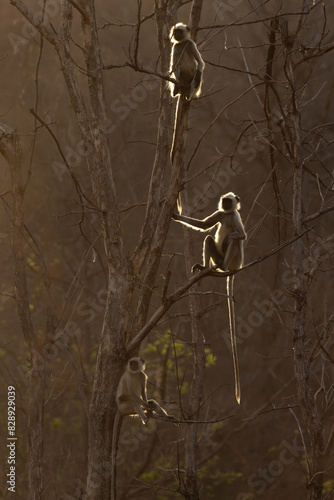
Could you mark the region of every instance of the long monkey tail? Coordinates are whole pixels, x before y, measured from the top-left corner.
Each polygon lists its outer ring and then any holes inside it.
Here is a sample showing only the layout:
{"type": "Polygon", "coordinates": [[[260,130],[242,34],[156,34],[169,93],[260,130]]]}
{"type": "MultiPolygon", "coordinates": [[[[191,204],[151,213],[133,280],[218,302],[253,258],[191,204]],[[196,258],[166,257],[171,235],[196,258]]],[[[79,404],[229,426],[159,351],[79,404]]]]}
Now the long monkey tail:
{"type": "Polygon", "coordinates": [[[178,95],[177,103],[175,112],[174,129],[170,156],[172,168],[174,166],[174,162],[176,150],[178,142],[180,127],[180,123],[182,114],[183,102],[184,100],[182,94],[178,95]]]}
{"type": "MultiPolygon", "coordinates": [[[[171,164],[172,168],[174,167],[174,163],[175,155],[179,137],[181,117],[182,116],[183,100],[182,94],[180,94],[178,98],[175,112],[174,129],[172,144],[170,156],[171,164]]],[[[179,193],[177,201],[177,205],[178,213],[182,215],[182,205],[181,194],[179,193]]]]}
{"type": "MultiPolygon", "coordinates": [[[[187,111],[190,106],[190,101],[186,99],[182,93],[181,93],[178,98],[175,114],[174,129],[173,138],[170,157],[172,168],[176,166],[174,164],[176,153],[180,144],[180,140],[184,131],[186,130],[186,123],[187,111]]],[[[177,204],[179,214],[182,214],[182,208],[181,197],[179,193],[177,204]]],[[[180,173],[183,175],[183,172],[180,173]]]]}
{"type": "Polygon", "coordinates": [[[229,316],[229,323],[231,339],[231,344],[233,360],[235,381],[235,393],[238,404],[240,404],[241,397],[240,382],[239,365],[238,360],[236,334],[235,322],[234,301],[233,295],[234,281],[234,275],[227,277],[227,297],[229,316]]]}
{"type": "Polygon", "coordinates": [[[113,433],[112,440],[111,463],[111,500],[116,500],[117,494],[116,479],[117,461],[117,457],[118,441],[122,423],[123,418],[118,409],[114,418],[113,433]]]}

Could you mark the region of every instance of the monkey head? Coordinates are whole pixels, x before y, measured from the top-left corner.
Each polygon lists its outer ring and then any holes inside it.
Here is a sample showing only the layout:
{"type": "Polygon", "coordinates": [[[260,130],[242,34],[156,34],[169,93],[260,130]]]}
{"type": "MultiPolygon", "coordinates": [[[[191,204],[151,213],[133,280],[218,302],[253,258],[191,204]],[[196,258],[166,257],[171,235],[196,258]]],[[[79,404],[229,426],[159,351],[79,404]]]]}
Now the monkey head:
{"type": "Polygon", "coordinates": [[[185,40],[190,38],[190,28],[186,25],[182,23],[177,23],[176,25],[172,27],[170,34],[170,38],[173,43],[177,43],[185,40]]]}
{"type": "Polygon", "coordinates": [[[138,357],[132,357],[128,362],[127,368],[130,373],[135,373],[146,370],[145,369],[145,361],[142,359],[138,357]]]}
{"type": "Polygon", "coordinates": [[[240,209],[240,199],[238,196],[231,192],[230,192],[222,196],[221,197],[219,203],[219,207],[218,205],[219,210],[222,210],[227,213],[231,213],[235,211],[240,209]]]}

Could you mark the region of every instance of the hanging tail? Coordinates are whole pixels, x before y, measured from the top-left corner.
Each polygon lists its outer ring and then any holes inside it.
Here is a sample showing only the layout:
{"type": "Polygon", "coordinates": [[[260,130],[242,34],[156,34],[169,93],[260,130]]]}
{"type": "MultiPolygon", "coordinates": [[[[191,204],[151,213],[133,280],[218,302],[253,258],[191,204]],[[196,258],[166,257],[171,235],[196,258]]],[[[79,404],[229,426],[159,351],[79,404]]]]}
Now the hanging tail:
{"type": "Polygon", "coordinates": [[[112,440],[111,463],[111,500],[116,500],[117,496],[116,474],[117,472],[117,459],[118,441],[121,429],[122,423],[123,418],[118,409],[117,411],[114,420],[113,433],[112,440]]]}
{"type": "Polygon", "coordinates": [[[175,154],[178,142],[178,138],[179,134],[181,117],[182,111],[183,101],[182,94],[180,94],[177,100],[176,110],[175,112],[174,129],[173,138],[170,157],[171,161],[172,167],[174,166],[174,162],[175,154]]]}
{"type": "Polygon", "coordinates": [[[234,303],[233,292],[234,280],[234,276],[227,276],[227,293],[228,297],[227,299],[228,303],[229,319],[229,323],[231,339],[231,344],[233,360],[234,369],[235,385],[235,394],[238,404],[240,404],[241,396],[240,383],[239,366],[238,362],[237,345],[236,337],[235,320],[234,303]]]}

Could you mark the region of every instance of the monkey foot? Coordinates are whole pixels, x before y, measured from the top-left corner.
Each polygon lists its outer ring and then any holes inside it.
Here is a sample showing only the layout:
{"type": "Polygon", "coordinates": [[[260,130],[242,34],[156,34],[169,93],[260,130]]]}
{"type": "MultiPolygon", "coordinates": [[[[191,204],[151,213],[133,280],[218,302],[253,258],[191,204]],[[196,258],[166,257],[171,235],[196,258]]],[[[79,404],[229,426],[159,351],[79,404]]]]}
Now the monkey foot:
{"type": "Polygon", "coordinates": [[[198,264],[195,264],[192,268],[191,272],[193,273],[198,270],[200,271],[204,271],[202,270],[206,269],[205,266],[202,265],[197,263],[198,264]]]}
{"type": "Polygon", "coordinates": [[[224,266],[224,262],[222,261],[217,261],[216,264],[217,269],[223,271],[225,271],[224,266]]]}

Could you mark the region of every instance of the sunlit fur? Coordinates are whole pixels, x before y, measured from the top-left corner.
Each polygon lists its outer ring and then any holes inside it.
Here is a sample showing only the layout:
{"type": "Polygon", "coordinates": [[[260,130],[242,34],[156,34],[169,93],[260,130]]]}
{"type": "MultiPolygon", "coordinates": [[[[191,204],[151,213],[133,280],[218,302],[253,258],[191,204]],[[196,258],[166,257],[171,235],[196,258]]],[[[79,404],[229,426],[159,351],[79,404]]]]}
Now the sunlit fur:
{"type": "Polygon", "coordinates": [[[128,362],[126,369],[119,382],[116,394],[116,401],[118,409],[122,415],[128,415],[135,414],[139,415],[143,423],[146,424],[147,418],[143,408],[146,408],[147,404],[147,376],[144,372],[145,368],[145,361],[138,357],[133,357],[128,362]]]}
{"type": "MultiPolygon", "coordinates": [[[[244,242],[247,237],[239,212],[240,206],[240,198],[231,192],[221,196],[218,205],[218,210],[212,214],[201,220],[181,215],[174,215],[173,219],[196,230],[205,231],[217,226],[215,237],[207,235],[203,243],[203,263],[194,265],[192,269],[193,272],[197,270],[202,271],[209,268],[213,265],[219,268],[223,271],[237,271],[243,266],[244,252],[244,242]],[[230,206],[226,208],[226,201],[230,201],[230,206]]],[[[227,276],[227,298],[229,314],[229,322],[233,360],[235,379],[235,394],[238,404],[240,404],[241,397],[239,368],[237,350],[233,290],[234,280],[234,276],[227,276]]]]}
{"type": "Polygon", "coordinates": [[[203,72],[205,64],[195,42],[191,39],[190,32],[190,28],[186,25],[182,23],[178,23],[170,30],[170,39],[173,44],[171,55],[170,66],[169,73],[176,79],[178,83],[169,82],[170,90],[173,97],[182,94],[185,99],[190,101],[194,97],[199,98],[201,91],[203,76],[203,72]]]}
{"type": "Polygon", "coordinates": [[[240,210],[241,206],[240,202],[240,198],[233,193],[234,192],[230,192],[222,196],[221,197],[219,201],[218,208],[218,209],[223,211],[226,213],[231,213],[237,210],[240,210]],[[228,210],[224,210],[223,205],[223,201],[226,197],[227,198],[231,199],[233,203],[232,204],[231,208],[228,210]]]}
{"type": "Polygon", "coordinates": [[[170,35],[170,39],[172,43],[177,43],[181,41],[183,41],[187,39],[190,39],[190,30],[188,26],[183,23],[177,23],[176,25],[171,28],[170,35]],[[183,30],[183,36],[181,40],[177,40],[174,38],[174,34],[175,30],[183,30]]]}

